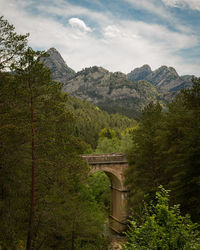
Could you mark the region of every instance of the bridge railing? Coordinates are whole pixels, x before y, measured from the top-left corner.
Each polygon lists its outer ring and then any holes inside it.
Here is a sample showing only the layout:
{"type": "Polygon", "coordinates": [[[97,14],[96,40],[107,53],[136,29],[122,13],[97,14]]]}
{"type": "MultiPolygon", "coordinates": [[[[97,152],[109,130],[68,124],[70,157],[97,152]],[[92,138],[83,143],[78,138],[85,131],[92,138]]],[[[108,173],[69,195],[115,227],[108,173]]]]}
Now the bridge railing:
{"type": "Polygon", "coordinates": [[[88,163],[92,164],[97,163],[105,162],[109,163],[114,162],[118,163],[125,162],[123,163],[127,162],[126,156],[123,154],[118,154],[112,153],[114,154],[94,154],[86,155],[82,155],[82,158],[88,161],[88,163]]]}

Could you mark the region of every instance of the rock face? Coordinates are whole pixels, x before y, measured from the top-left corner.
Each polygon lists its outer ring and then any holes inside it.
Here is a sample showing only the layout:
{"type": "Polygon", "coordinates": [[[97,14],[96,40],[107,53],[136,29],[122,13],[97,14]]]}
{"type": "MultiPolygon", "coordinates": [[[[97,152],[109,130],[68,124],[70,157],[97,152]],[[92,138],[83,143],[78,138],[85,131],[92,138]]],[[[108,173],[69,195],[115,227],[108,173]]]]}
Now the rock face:
{"type": "Polygon", "coordinates": [[[192,76],[179,76],[174,68],[165,66],[162,66],[156,70],[152,71],[149,65],[145,65],[132,71],[127,75],[120,72],[112,73],[101,67],[93,66],[95,67],[86,68],[79,72],[75,73],[75,71],[69,68],[57,50],[52,48],[47,51],[50,56],[43,60],[46,67],[50,68],[54,80],[60,82],[64,83],[63,90],[67,92],[71,95],[90,102],[111,113],[115,113],[117,112],[130,117],[135,118],[140,114],[142,108],[150,102],[154,102],[159,101],[164,105],[173,99],[174,97],[182,87],[190,87],[192,84],[191,80],[192,76]]]}
{"type": "Polygon", "coordinates": [[[151,71],[150,67],[147,65],[145,65],[140,68],[138,68],[132,71],[127,75],[130,80],[133,81],[144,80],[150,83],[160,89],[168,91],[177,91],[181,89],[183,87],[191,87],[192,85],[192,81],[191,83],[192,76],[182,76],[184,77],[179,76],[174,68],[165,66],[162,66],[154,71],[151,71]]]}
{"type": "Polygon", "coordinates": [[[137,68],[132,71],[127,75],[130,80],[134,82],[137,81],[141,80],[145,80],[146,77],[152,73],[152,71],[149,65],[143,65],[142,67],[138,68],[137,68]]]}
{"type": "Polygon", "coordinates": [[[156,88],[152,85],[144,81],[134,82],[134,83],[129,80],[126,74],[119,72],[112,73],[103,68],[94,66],[95,67],[87,68],[79,72],[70,80],[64,85],[63,89],[71,95],[90,102],[96,105],[109,112],[113,113],[117,112],[135,118],[140,112],[142,108],[152,101],[154,102],[160,98],[159,94],[156,88]]]}
{"type": "Polygon", "coordinates": [[[70,79],[75,75],[75,71],[69,67],[67,65],[58,51],[54,48],[50,48],[47,52],[49,55],[50,56],[43,59],[42,60],[45,66],[51,70],[53,80],[64,83],[68,81],[70,79]]]}

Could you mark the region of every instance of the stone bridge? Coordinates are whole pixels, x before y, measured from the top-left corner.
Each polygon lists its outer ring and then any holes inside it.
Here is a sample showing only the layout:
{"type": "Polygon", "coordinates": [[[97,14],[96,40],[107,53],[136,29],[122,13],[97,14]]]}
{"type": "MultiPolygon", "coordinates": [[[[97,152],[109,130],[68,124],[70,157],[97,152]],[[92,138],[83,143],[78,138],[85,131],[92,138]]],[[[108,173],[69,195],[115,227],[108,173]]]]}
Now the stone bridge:
{"type": "Polygon", "coordinates": [[[119,233],[123,232],[126,228],[128,213],[127,201],[127,197],[128,193],[124,185],[124,181],[125,177],[124,173],[128,166],[126,157],[122,154],[116,154],[100,154],[82,155],[82,158],[88,161],[88,163],[91,169],[89,173],[91,175],[96,172],[101,171],[105,172],[108,177],[109,177],[111,185],[110,184],[111,190],[111,197],[110,201],[111,205],[110,214],[110,228],[116,232],[119,233]]]}

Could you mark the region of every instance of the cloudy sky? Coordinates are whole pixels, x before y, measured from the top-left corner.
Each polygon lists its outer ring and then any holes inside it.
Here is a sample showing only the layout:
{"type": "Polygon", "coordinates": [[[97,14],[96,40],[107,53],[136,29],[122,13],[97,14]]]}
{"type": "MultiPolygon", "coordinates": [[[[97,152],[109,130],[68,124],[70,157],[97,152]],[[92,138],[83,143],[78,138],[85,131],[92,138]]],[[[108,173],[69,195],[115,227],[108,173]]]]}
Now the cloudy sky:
{"type": "Polygon", "coordinates": [[[120,71],[126,73],[145,64],[149,64],[153,70],[163,65],[175,67],[178,73],[182,75],[189,74],[200,76],[200,0],[0,0],[0,15],[3,15],[10,23],[14,24],[17,32],[21,34],[30,33],[29,41],[29,45],[35,49],[44,50],[54,47],[59,51],[68,65],[75,70],[78,71],[83,68],[96,65],[101,66],[111,71],[120,71]]]}

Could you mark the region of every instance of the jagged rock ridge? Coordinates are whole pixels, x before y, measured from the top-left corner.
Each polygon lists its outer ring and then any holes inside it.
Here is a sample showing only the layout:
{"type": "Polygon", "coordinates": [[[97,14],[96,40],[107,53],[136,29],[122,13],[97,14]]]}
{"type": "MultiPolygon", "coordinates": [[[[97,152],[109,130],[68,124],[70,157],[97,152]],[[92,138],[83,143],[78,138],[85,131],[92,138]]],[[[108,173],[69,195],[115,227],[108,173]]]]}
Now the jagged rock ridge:
{"type": "Polygon", "coordinates": [[[67,65],[58,51],[54,48],[50,48],[47,52],[49,55],[50,56],[43,59],[42,60],[45,66],[51,70],[53,80],[64,83],[76,75],[75,71],[69,67],[67,65]]]}
{"type": "Polygon", "coordinates": [[[64,85],[63,89],[71,95],[75,96],[99,106],[100,107],[105,110],[112,113],[118,112],[134,118],[140,113],[141,109],[151,101],[155,101],[160,99],[159,93],[154,86],[149,83],[143,81],[135,82],[134,83],[129,80],[126,74],[119,72],[112,73],[105,69],[101,67],[93,66],[95,67],[87,68],[79,72],[70,80],[64,85]]]}
{"type": "Polygon", "coordinates": [[[184,87],[187,88],[187,87],[191,87],[192,83],[191,81],[192,77],[193,76],[179,76],[176,71],[173,67],[162,66],[159,68],[153,71],[151,69],[148,65],[144,65],[143,67],[137,68],[132,71],[127,75],[130,80],[133,81],[144,80],[152,84],[158,88],[158,89],[170,91],[177,91],[184,87]]]}
{"type": "Polygon", "coordinates": [[[182,87],[189,87],[192,85],[191,78],[193,76],[186,76],[180,77],[174,68],[165,66],[162,66],[156,70],[152,71],[149,65],[145,65],[132,71],[127,75],[120,72],[112,73],[101,67],[94,66],[75,73],[75,71],[68,67],[57,50],[52,48],[47,51],[50,56],[44,59],[45,65],[51,70],[53,78],[56,81],[64,83],[63,90],[67,92],[71,95],[90,102],[111,113],[116,113],[116,112],[135,118],[140,114],[142,108],[150,102],[154,102],[159,101],[164,105],[173,98],[182,87]]]}

